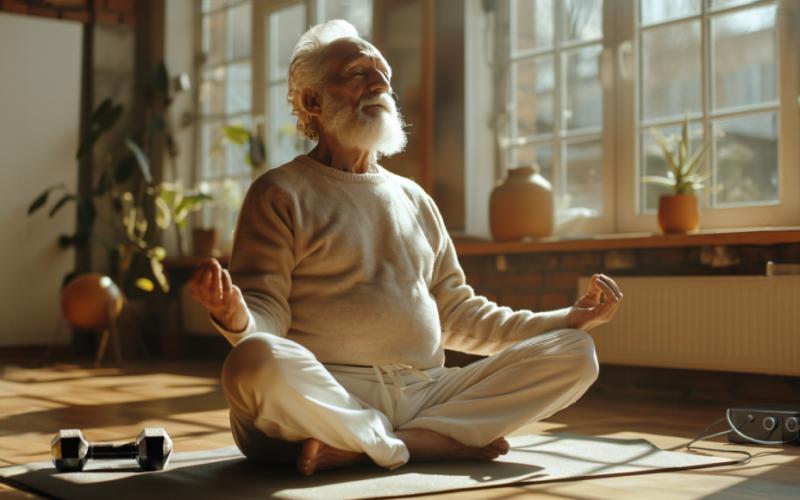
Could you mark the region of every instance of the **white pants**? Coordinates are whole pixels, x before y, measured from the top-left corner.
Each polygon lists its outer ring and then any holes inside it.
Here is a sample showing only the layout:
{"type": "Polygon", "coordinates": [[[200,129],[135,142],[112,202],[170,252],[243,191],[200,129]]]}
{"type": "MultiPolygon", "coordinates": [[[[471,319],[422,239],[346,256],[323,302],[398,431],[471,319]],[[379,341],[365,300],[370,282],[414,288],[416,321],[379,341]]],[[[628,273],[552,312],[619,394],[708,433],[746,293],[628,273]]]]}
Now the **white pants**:
{"type": "Polygon", "coordinates": [[[362,367],[320,364],[309,350],[290,340],[263,333],[249,335],[232,350],[223,366],[222,383],[231,411],[232,432],[239,448],[249,458],[270,461],[285,461],[298,442],[315,438],[334,448],[367,454],[377,465],[392,469],[408,461],[409,455],[404,443],[394,435],[393,430],[420,428],[436,431],[469,446],[483,447],[525,425],[545,418],[575,402],[597,378],[598,368],[593,341],[589,335],[580,330],[562,329],[524,340],[499,353],[463,368],[435,368],[421,371],[399,364],[376,367],[362,367]]]}

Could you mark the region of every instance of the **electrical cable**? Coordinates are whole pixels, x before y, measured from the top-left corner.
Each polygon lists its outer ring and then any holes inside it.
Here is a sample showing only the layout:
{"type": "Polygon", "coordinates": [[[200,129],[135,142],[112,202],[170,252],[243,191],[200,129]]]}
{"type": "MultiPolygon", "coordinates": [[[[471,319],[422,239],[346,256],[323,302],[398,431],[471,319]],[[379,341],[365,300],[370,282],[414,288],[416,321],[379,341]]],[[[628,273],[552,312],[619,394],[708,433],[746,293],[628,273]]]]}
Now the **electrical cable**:
{"type": "MultiPolygon", "coordinates": [[[[692,446],[692,444],[702,439],[714,437],[730,433],[731,429],[711,435],[705,435],[708,431],[721,422],[725,421],[727,419],[723,417],[712,424],[698,435],[696,438],[686,445],[686,449],[691,452],[694,452],[698,450],[728,453],[743,454],[747,456],[733,463],[736,464],[741,464],[749,462],[752,458],[752,454],[746,451],[734,450],[716,449],[692,446]]],[[[745,425],[749,421],[745,421],[736,428],[738,431],[738,427],[745,425]]]]}
{"type": "Polygon", "coordinates": [[[752,459],[752,454],[746,451],[718,449],[707,448],[692,446],[692,444],[702,439],[724,435],[733,432],[744,439],[757,444],[777,445],[790,444],[800,439],[800,437],[789,440],[779,441],[766,441],[753,438],[742,433],[739,429],[746,424],[755,420],[752,415],[738,426],[735,426],[732,420],[730,408],[726,412],[726,416],[716,421],[698,435],[696,438],[686,445],[686,449],[691,452],[698,450],[742,454],[747,456],[733,463],[736,464],[746,463],[752,459]],[[729,430],[709,435],[704,435],[715,426],[724,421],[728,422],[729,430]]]}

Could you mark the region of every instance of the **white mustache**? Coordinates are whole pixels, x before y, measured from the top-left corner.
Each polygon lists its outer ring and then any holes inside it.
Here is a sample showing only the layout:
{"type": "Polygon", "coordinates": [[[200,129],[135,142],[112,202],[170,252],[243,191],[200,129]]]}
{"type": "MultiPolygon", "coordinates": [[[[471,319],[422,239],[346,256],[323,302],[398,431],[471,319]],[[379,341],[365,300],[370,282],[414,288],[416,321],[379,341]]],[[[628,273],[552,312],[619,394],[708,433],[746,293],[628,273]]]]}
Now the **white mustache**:
{"type": "Polygon", "coordinates": [[[358,109],[360,112],[364,108],[368,106],[378,105],[383,107],[393,115],[396,114],[396,109],[394,101],[390,98],[388,94],[384,93],[365,97],[359,103],[358,109]]]}

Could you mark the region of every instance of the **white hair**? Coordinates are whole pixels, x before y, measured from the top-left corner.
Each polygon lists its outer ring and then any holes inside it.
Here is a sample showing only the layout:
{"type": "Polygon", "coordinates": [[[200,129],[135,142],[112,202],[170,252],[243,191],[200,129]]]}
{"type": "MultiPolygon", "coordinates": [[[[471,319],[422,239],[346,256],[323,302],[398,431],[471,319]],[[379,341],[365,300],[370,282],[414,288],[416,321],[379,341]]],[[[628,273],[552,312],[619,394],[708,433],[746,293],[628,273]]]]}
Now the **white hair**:
{"type": "Polygon", "coordinates": [[[360,38],[357,29],[351,24],[343,20],[332,20],[322,24],[316,25],[303,34],[294,48],[292,59],[288,72],[288,90],[287,99],[292,107],[292,115],[297,116],[297,129],[300,135],[315,141],[319,140],[319,132],[304,104],[301,93],[304,88],[311,88],[317,92],[321,91],[325,74],[324,59],[326,47],[335,40],[343,38],[360,38]]]}

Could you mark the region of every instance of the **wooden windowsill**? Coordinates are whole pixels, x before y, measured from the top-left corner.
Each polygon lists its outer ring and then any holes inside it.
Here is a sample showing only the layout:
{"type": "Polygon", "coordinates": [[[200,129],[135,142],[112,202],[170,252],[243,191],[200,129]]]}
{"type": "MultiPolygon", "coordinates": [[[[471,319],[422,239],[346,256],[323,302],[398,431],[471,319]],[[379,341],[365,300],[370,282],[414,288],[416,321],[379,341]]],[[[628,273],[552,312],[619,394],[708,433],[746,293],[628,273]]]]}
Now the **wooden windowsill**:
{"type": "Polygon", "coordinates": [[[686,234],[630,233],[595,235],[557,236],[529,240],[501,242],[462,236],[453,236],[457,255],[464,256],[521,253],[606,250],[721,245],[740,245],[744,244],[765,245],[800,242],[800,227],[783,227],[777,228],[728,229],[722,230],[702,230],[686,234]]]}
{"type": "MultiPolygon", "coordinates": [[[[702,230],[689,234],[627,233],[599,235],[556,236],[532,240],[500,242],[473,237],[453,235],[457,255],[461,256],[572,251],[609,250],[718,245],[740,245],[744,244],[763,245],[786,243],[800,243],[800,227],[784,227],[780,228],[767,228],[711,230],[702,230]]],[[[185,256],[164,259],[163,263],[166,268],[181,268],[194,267],[208,256],[185,256]]],[[[221,256],[216,259],[224,266],[228,266],[229,256],[221,256]]]]}

